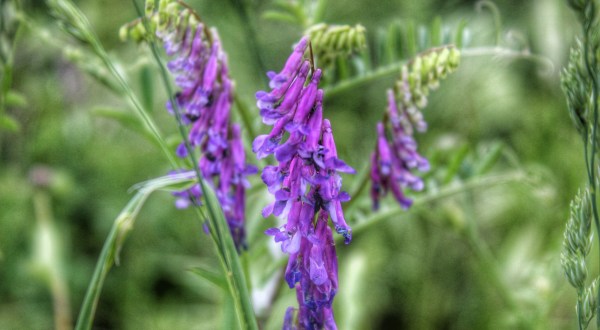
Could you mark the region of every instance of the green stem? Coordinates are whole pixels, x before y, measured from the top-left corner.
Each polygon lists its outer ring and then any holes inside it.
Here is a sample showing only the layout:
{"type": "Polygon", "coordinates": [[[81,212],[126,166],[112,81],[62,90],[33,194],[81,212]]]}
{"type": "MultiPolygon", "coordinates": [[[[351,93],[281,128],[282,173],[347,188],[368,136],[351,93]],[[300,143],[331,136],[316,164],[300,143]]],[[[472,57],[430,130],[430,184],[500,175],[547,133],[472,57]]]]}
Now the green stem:
{"type": "Polygon", "coordinates": [[[245,103],[240,98],[236,92],[234,95],[234,103],[240,115],[242,122],[248,133],[249,139],[251,142],[255,139],[257,135],[252,122],[251,118],[253,117],[250,111],[245,103]]]}
{"type": "MultiPolygon", "coordinates": [[[[329,98],[338,94],[346,92],[364,84],[395,74],[399,74],[403,65],[409,61],[398,61],[389,65],[381,67],[364,75],[345,80],[335,85],[325,89],[324,97],[329,98]]],[[[498,46],[493,47],[481,47],[461,49],[461,57],[474,57],[495,55],[500,57],[519,58],[528,59],[546,66],[549,72],[553,71],[554,66],[551,60],[541,55],[533,54],[526,50],[518,51],[498,46]]]]}
{"type": "MultiPolygon", "coordinates": [[[[597,143],[598,109],[598,92],[599,94],[598,80],[596,72],[596,60],[592,63],[589,53],[593,51],[590,47],[591,40],[589,39],[593,38],[593,22],[587,22],[584,25],[584,57],[585,65],[592,82],[592,92],[593,116],[593,122],[591,140],[591,154],[588,155],[589,161],[589,172],[588,174],[592,207],[592,213],[597,233],[600,237],[600,221],[598,212],[596,192],[597,188],[595,166],[597,143]]],[[[597,327],[600,328],[600,304],[597,304],[596,315],[597,327]]],[[[597,301],[600,301],[600,285],[597,294],[597,301]]],[[[599,253],[599,260],[600,258],[600,251],[599,253]]]]}
{"type": "Polygon", "coordinates": [[[401,70],[402,66],[407,61],[401,61],[379,68],[364,75],[349,79],[348,79],[324,90],[324,95],[326,98],[330,98],[335,95],[348,91],[359,86],[384,77],[394,74],[399,74],[401,70]]]}
{"type": "Polygon", "coordinates": [[[158,128],[152,119],[144,109],[140,102],[133,92],[124,78],[116,69],[102,46],[98,44],[96,51],[110,72],[114,75],[118,82],[120,84],[139,117],[155,139],[162,151],[173,167],[177,168],[178,164],[173,155],[173,151],[169,148],[167,146],[158,128]]]}
{"type": "Polygon", "coordinates": [[[496,45],[499,45],[501,41],[502,29],[502,24],[500,11],[494,2],[487,0],[482,0],[476,3],[476,7],[479,12],[485,7],[491,12],[494,24],[495,40],[496,45]]]}
{"type": "MultiPolygon", "coordinates": [[[[263,59],[260,51],[260,47],[258,42],[256,28],[254,23],[251,18],[251,15],[248,14],[247,7],[244,0],[230,0],[231,4],[237,11],[245,27],[244,30],[252,52],[259,69],[263,73],[267,71],[267,69],[263,59]]],[[[261,74],[262,79],[264,83],[269,82],[265,74],[261,74]]]]}
{"type": "MultiPolygon", "coordinates": [[[[474,179],[457,186],[445,187],[438,191],[423,197],[416,199],[411,209],[407,211],[395,204],[387,210],[380,211],[353,226],[353,236],[366,230],[371,227],[377,225],[381,222],[394,217],[403,213],[411,212],[420,207],[444,198],[468,191],[512,182],[522,182],[527,180],[526,174],[521,171],[502,175],[474,179]]],[[[335,241],[341,241],[342,237],[336,234],[335,241]]]]}
{"type": "Polygon", "coordinates": [[[89,44],[94,52],[118,82],[145,128],[150,132],[173,167],[177,168],[177,162],[173,155],[173,152],[167,146],[157,126],[142,105],[121,73],[117,70],[106,51],[95,34],[89,21],[80,9],[71,0],[46,0],[49,6],[75,36],[81,41],[89,44]]]}
{"type": "Polygon", "coordinates": [[[582,305],[583,290],[582,289],[578,289],[577,295],[578,295],[576,310],[578,317],[578,326],[579,330],[584,330],[584,322],[583,318],[584,316],[582,313],[583,306],[582,305]]]}
{"type": "Polygon", "coordinates": [[[370,171],[371,165],[367,163],[367,166],[361,170],[356,178],[352,187],[350,191],[351,200],[344,204],[344,208],[349,211],[355,203],[358,198],[357,198],[365,189],[368,185],[370,177],[370,171]]]}

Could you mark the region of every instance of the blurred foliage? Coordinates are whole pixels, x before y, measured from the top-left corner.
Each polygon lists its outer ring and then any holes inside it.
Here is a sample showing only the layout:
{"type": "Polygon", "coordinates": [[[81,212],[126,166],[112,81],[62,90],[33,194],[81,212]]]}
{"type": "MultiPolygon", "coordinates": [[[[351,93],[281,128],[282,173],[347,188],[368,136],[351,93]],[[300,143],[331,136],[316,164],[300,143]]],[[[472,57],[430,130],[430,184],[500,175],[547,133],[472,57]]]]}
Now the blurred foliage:
{"type": "MultiPolygon", "coordinates": [[[[561,0],[497,1],[504,29],[497,31],[490,11],[477,9],[472,0],[381,1],[326,1],[320,17],[325,24],[364,25],[371,59],[379,57],[375,43],[391,25],[411,21],[415,28],[432,25],[438,16],[454,32],[464,19],[470,47],[493,44],[499,32],[502,43],[551,59],[554,68],[517,56],[462,56],[461,67],[432,93],[424,113],[430,131],[418,136],[419,151],[433,163],[424,195],[486,175],[526,174],[501,184],[480,187],[422,204],[407,212],[399,212],[356,234],[350,246],[339,246],[340,290],[334,306],[340,329],[535,328],[574,328],[577,322],[574,307],[575,296],[561,272],[560,255],[562,236],[570,202],[584,178],[583,149],[566,111],[557,68],[564,66],[577,29],[576,19],[561,0]]],[[[62,53],[69,48],[80,59],[77,42],[66,39],[41,1],[19,1],[27,18],[18,34],[11,33],[13,57],[10,100],[2,114],[14,121],[19,130],[0,130],[0,329],[46,329],[52,327],[55,315],[52,290],[39,249],[40,220],[34,199],[40,193],[48,196],[55,263],[67,291],[69,313],[76,317],[100,250],[113,221],[130,198],[129,189],[137,183],[166,174],[169,168],[161,152],[139,132],[127,128],[126,106],[108,83],[103,84],[62,53]]],[[[231,324],[231,310],[219,286],[196,275],[198,271],[219,269],[213,250],[193,212],[176,210],[168,193],[157,193],[147,201],[122,251],[120,265],[111,271],[100,299],[95,325],[99,329],[214,329],[231,324]]],[[[240,98],[252,106],[256,89],[264,89],[264,71],[278,68],[305,29],[261,15],[278,8],[269,1],[195,1],[189,1],[207,23],[218,27],[240,98]],[[248,21],[252,22],[255,38],[248,38],[248,21]]],[[[138,16],[130,1],[77,1],[112,58],[118,58],[134,89],[167,137],[177,137],[174,122],[164,109],[165,93],[157,82],[147,82],[158,75],[143,47],[119,42],[118,27],[138,16]]],[[[341,158],[357,169],[364,168],[376,136],[374,126],[386,107],[385,91],[398,76],[391,75],[332,95],[325,101],[325,112],[332,122],[341,158]]],[[[261,232],[273,225],[273,219],[263,220],[259,213],[267,197],[255,176],[248,204],[249,244],[261,248],[244,255],[252,274],[266,274],[251,278],[256,311],[267,329],[279,329],[284,309],[295,302],[293,291],[284,288],[272,309],[268,308],[270,295],[278,285],[268,276],[278,271],[277,250],[261,232]]],[[[354,225],[370,216],[370,202],[363,195],[352,204],[354,225]]],[[[343,183],[351,192],[358,179],[347,175],[343,183]]],[[[387,199],[380,212],[393,209],[393,200],[387,199]]],[[[597,268],[597,258],[591,257],[591,269],[597,268]]]]}

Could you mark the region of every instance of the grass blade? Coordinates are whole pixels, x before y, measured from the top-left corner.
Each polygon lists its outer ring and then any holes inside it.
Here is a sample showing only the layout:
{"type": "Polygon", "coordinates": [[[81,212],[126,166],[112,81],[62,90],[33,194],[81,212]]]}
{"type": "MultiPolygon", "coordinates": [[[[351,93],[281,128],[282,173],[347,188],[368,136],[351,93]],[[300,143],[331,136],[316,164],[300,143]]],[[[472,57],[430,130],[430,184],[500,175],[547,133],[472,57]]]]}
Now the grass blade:
{"type": "Polygon", "coordinates": [[[103,247],[82,305],[76,326],[77,330],[91,329],[97,305],[103,285],[108,273],[114,264],[118,265],[119,259],[118,257],[125,240],[132,229],[136,218],[144,203],[152,192],[165,188],[174,184],[179,184],[194,179],[187,172],[180,175],[172,176],[158,178],[141,184],[136,194],[129,202],[116,219],[106,240],[103,247]]]}

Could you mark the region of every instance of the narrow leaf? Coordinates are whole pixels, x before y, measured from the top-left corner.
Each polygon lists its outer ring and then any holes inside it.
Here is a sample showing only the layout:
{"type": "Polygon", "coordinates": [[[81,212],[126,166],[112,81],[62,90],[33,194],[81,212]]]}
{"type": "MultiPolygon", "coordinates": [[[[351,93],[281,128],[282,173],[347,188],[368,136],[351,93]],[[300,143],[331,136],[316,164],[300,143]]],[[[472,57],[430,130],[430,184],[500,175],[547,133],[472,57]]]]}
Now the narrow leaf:
{"type": "Polygon", "coordinates": [[[465,33],[465,29],[467,25],[467,21],[463,19],[459,23],[456,29],[455,34],[455,38],[454,43],[457,48],[460,49],[463,47],[463,41],[464,43],[463,37],[465,33]]]}
{"type": "Polygon", "coordinates": [[[228,287],[223,275],[207,269],[203,267],[192,267],[189,271],[195,275],[215,285],[223,290],[227,292],[228,287]]]}
{"type": "Polygon", "coordinates": [[[487,173],[497,162],[502,154],[504,146],[501,142],[496,142],[488,149],[490,149],[483,158],[476,166],[475,171],[475,175],[479,175],[487,173]]]}
{"type": "Polygon", "coordinates": [[[28,103],[27,100],[24,95],[14,90],[10,90],[6,93],[5,98],[5,105],[7,106],[22,107],[26,107],[28,103]]]}
{"type": "Polygon", "coordinates": [[[391,24],[388,29],[387,34],[385,40],[385,64],[391,63],[397,59],[398,48],[397,39],[398,37],[397,32],[398,34],[397,28],[395,24],[391,24]]]}
{"type": "Polygon", "coordinates": [[[4,116],[0,116],[0,129],[2,130],[6,130],[10,132],[18,132],[20,129],[20,123],[13,118],[7,115],[2,115],[4,116]]]}
{"type": "Polygon", "coordinates": [[[433,21],[431,24],[430,33],[430,45],[433,46],[441,45],[442,43],[442,33],[443,35],[442,26],[442,21],[441,19],[438,15],[433,21]]]}
{"type": "Polygon", "coordinates": [[[469,145],[463,145],[458,149],[452,157],[446,171],[446,174],[443,180],[444,183],[448,183],[455,177],[459,170],[461,165],[468,154],[469,150],[469,145]]]}
{"type": "Polygon", "coordinates": [[[143,107],[146,111],[151,112],[153,108],[154,94],[153,74],[148,66],[146,66],[141,69],[140,73],[141,95],[141,100],[143,107]]]}
{"type": "Polygon", "coordinates": [[[302,26],[301,22],[298,21],[298,18],[292,15],[285,13],[284,13],[277,11],[266,11],[263,15],[263,19],[269,20],[287,23],[294,24],[300,26],[302,26]]]}
{"type": "Polygon", "coordinates": [[[179,184],[190,180],[189,174],[184,175],[174,175],[163,177],[148,181],[138,185],[138,191],[117,217],[105,242],[89,285],[80,311],[76,326],[77,330],[91,329],[93,322],[95,311],[97,306],[104,282],[110,270],[118,259],[118,255],[128,235],[133,228],[133,224],[141,208],[151,193],[157,190],[166,188],[174,184],[179,184]]]}

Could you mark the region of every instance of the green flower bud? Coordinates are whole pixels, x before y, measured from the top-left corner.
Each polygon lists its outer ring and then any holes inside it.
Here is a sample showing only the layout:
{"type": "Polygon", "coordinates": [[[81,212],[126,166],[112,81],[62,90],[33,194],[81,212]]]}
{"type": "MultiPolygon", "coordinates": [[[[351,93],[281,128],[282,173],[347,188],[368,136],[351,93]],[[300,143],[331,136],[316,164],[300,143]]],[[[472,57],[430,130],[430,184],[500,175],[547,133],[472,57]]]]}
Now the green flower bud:
{"type": "Polygon", "coordinates": [[[323,65],[328,65],[334,62],[337,58],[349,56],[360,51],[366,47],[365,30],[363,26],[357,25],[353,27],[348,25],[329,25],[321,23],[312,26],[306,30],[304,34],[310,38],[314,54],[323,65]]]}
{"type": "Polygon", "coordinates": [[[128,39],[129,33],[129,28],[127,25],[123,25],[119,30],[119,37],[121,41],[125,41],[128,39]]]}
{"type": "Polygon", "coordinates": [[[155,7],[155,3],[154,0],[147,0],[145,3],[145,15],[148,17],[152,16],[154,12],[155,7]]]}

